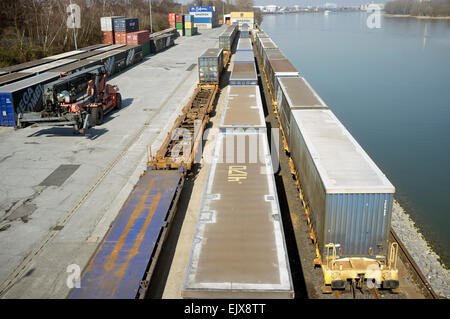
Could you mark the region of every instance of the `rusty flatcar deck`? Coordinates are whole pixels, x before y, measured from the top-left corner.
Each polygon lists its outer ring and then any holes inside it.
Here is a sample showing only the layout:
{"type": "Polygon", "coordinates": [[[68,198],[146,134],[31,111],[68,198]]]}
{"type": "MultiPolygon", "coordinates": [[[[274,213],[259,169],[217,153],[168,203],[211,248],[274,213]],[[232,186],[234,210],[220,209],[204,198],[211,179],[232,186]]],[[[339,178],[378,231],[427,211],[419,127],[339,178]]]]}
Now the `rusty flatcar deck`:
{"type": "Polygon", "coordinates": [[[170,223],[184,179],[183,175],[176,170],[166,171],[155,171],[149,170],[141,178],[120,212],[116,220],[83,272],[81,280],[81,288],[73,289],[69,297],[73,299],[133,299],[145,295],[145,290],[154,267],[152,263],[156,260],[165,237],[165,231],[170,223]]]}

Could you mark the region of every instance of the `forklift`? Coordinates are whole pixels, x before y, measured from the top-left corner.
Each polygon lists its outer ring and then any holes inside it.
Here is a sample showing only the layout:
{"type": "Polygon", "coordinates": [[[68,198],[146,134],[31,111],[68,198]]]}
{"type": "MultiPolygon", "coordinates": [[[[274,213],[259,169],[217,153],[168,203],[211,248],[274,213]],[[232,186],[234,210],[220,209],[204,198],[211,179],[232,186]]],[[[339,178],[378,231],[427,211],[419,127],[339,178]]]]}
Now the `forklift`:
{"type": "Polygon", "coordinates": [[[104,65],[99,65],[67,76],[61,75],[60,79],[44,85],[44,92],[42,98],[41,110],[36,112],[28,112],[18,114],[17,128],[22,128],[32,124],[32,127],[43,126],[73,126],[74,130],[82,134],[88,129],[95,126],[103,123],[105,114],[114,109],[120,109],[122,105],[122,99],[117,86],[106,84],[107,73],[104,65]]]}

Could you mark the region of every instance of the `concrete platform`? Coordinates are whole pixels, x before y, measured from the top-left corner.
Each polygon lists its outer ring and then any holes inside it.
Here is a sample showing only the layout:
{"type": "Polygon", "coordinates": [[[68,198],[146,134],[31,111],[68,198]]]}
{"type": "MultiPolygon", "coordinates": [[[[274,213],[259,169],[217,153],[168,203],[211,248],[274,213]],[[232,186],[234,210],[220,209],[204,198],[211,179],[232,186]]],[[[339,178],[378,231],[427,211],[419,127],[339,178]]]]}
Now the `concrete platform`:
{"type": "Polygon", "coordinates": [[[157,151],[182,108],[188,101],[198,81],[198,74],[196,65],[198,56],[208,48],[218,46],[218,37],[223,28],[202,31],[200,36],[178,38],[176,46],[146,59],[141,63],[109,80],[111,84],[119,85],[123,100],[123,108],[108,115],[103,125],[93,128],[84,136],[74,135],[72,128],[27,128],[22,130],[0,129],[0,297],[5,298],[65,298],[70,290],[66,283],[72,273],[66,271],[69,265],[76,264],[82,270],[108,229],[145,167],[149,146],[153,154],[157,151]]]}

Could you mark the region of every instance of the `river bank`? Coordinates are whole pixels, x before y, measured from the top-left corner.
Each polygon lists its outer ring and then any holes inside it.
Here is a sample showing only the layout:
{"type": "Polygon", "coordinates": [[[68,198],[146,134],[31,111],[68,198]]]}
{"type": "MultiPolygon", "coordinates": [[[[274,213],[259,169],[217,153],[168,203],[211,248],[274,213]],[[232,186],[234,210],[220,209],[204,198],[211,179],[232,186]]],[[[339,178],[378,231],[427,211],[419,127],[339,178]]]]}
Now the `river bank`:
{"type": "Polygon", "coordinates": [[[394,230],[418,266],[437,294],[450,300],[450,274],[446,266],[441,263],[440,258],[434,251],[423,235],[422,235],[414,222],[406,211],[402,208],[398,202],[394,200],[391,225],[394,230]]]}
{"type": "Polygon", "coordinates": [[[424,19],[443,20],[445,20],[450,19],[450,16],[446,16],[440,17],[441,16],[436,17],[430,16],[418,16],[399,14],[394,14],[382,13],[382,16],[388,17],[399,18],[409,18],[424,19]]]}

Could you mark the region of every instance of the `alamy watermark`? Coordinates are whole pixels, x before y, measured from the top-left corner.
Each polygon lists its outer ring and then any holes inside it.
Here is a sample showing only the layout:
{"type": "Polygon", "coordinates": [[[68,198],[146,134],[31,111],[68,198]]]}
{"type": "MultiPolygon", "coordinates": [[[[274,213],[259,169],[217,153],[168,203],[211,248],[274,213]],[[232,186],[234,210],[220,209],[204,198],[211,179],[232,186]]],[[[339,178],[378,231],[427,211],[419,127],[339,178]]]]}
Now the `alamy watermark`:
{"type": "Polygon", "coordinates": [[[79,265],[75,264],[71,264],[67,266],[66,272],[69,273],[69,274],[66,280],[66,284],[69,289],[76,288],[81,288],[81,269],[79,265]]]}
{"type": "Polygon", "coordinates": [[[66,24],[68,29],[72,29],[76,28],[77,29],[81,28],[81,7],[76,4],[71,4],[66,8],[66,12],[69,13],[66,24]]]}
{"type": "Polygon", "coordinates": [[[377,29],[381,28],[381,7],[375,4],[371,4],[367,6],[366,12],[370,15],[367,17],[366,24],[368,28],[372,29],[376,28],[377,29]]]}

